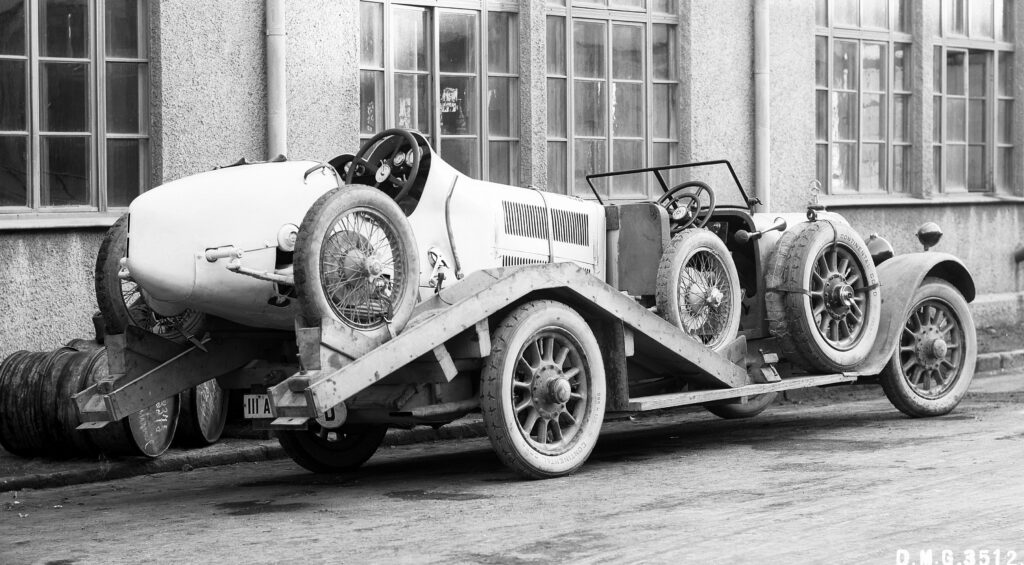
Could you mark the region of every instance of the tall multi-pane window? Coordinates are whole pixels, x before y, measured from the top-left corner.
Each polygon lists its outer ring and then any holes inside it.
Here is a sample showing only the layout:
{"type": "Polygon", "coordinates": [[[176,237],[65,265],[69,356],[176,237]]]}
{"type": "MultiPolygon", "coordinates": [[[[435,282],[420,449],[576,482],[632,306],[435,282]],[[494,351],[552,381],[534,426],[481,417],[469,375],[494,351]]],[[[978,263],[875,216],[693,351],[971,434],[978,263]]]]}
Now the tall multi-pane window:
{"type": "Polygon", "coordinates": [[[0,0],[0,214],[34,212],[92,212],[127,206],[148,184],[149,71],[147,57],[148,10],[146,0],[0,0]]]}
{"type": "Polygon", "coordinates": [[[445,160],[465,174],[516,185],[519,177],[519,113],[518,54],[519,48],[517,14],[487,3],[457,2],[458,8],[416,6],[385,0],[364,0],[360,2],[361,20],[360,55],[360,134],[363,139],[390,127],[418,130],[429,138],[433,146],[445,160]]]}
{"type": "Polygon", "coordinates": [[[908,191],[910,147],[909,126],[909,109],[911,94],[911,58],[908,0],[817,0],[816,71],[816,123],[817,177],[828,192],[833,194],[903,192],[908,191]]]}
{"type": "MultiPolygon", "coordinates": [[[[597,11],[591,2],[566,7],[566,1],[549,2],[547,22],[548,180],[550,190],[587,196],[591,194],[584,176],[591,173],[673,163],[678,149],[676,126],[676,82],[677,78],[675,1],[609,0],[597,11]]],[[[650,187],[634,183],[598,184],[602,197],[627,198],[645,197],[650,187]]]]}
{"type": "Polygon", "coordinates": [[[944,192],[981,192],[1011,188],[1014,151],[1012,136],[1013,106],[1013,0],[943,0],[940,20],[934,48],[934,104],[933,155],[936,179],[944,192]]]}

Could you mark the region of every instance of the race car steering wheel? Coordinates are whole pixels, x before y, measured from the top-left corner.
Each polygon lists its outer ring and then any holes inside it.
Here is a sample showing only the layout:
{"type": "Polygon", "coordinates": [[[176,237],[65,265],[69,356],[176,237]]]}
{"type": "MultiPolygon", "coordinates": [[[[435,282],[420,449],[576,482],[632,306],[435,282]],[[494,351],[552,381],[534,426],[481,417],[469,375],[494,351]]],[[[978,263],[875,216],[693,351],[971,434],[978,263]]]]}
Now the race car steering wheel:
{"type": "Polygon", "coordinates": [[[388,181],[400,190],[392,199],[399,202],[410,192],[420,168],[422,157],[422,151],[415,137],[407,130],[394,128],[382,131],[367,141],[354,156],[345,176],[345,183],[351,185],[358,169],[363,169],[368,174],[372,174],[376,182],[373,188],[379,188],[384,181],[388,181]],[[382,139],[394,136],[405,138],[401,142],[395,144],[395,148],[387,159],[381,159],[376,165],[371,164],[372,154],[369,161],[366,156],[382,139]],[[408,159],[395,159],[399,154],[407,151],[406,144],[412,151],[411,166],[408,159]],[[409,169],[404,182],[394,174],[398,169],[409,169]]]}
{"type": "Polygon", "coordinates": [[[714,191],[706,183],[699,181],[687,181],[673,187],[658,199],[657,203],[665,207],[669,214],[673,232],[693,226],[698,228],[703,227],[708,223],[715,209],[716,203],[714,191]],[[708,203],[702,207],[701,198],[706,192],[708,203]]]}

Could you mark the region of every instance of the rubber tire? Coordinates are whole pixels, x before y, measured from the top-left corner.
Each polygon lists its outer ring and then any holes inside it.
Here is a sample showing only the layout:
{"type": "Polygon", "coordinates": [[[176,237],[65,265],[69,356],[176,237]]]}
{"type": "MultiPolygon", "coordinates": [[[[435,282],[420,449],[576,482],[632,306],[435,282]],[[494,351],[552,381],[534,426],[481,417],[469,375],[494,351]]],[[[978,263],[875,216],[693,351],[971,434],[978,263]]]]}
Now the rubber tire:
{"type": "Polygon", "coordinates": [[[737,403],[710,405],[704,406],[708,411],[717,416],[724,419],[737,419],[750,418],[758,415],[770,406],[775,400],[779,393],[771,392],[747,397],[747,402],[741,404],[737,403]]]}
{"type": "MultiPolygon", "coordinates": [[[[708,344],[711,349],[720,350],[728,345],[735,337],[740,327],[742,297],[738,273],[730,253],[720,238],[710,231],[698,228],[684,230],[675,235],[663,253],[659,265],[656,286],[656,299],[657,311],[662,318],[685,331],[680,314],[681,308],[679,301],[678,283],[680,271],[689,259],[698,251],[707,251],[719,259],[724,266],[729,280],[729,287],[732,298],[726,324],[716,343],[708,344]]],[[[691,336],[699,341],[699,337],[691,336]]]]}
{"type": "Polygon", "coordinates": [[[765,300],[770,332],[777,338],[786,359],[810,371],[839,372],[853,370],[867,357],[874,345],[881,317],[881,298],[878,286],[878,275],[866,245],[857,232],[847,224],[825,221],[800,223],[783,234],[770,258],[765,283],[765,300]],[[834,348],[822,338],[813,320],[809,297],[799,292],[780,292],[772,289],[797,289],[808,290],[814,261],[821,250],[832,245],[834,238],[841,245],[850,250],[860,263],[868,286],[875,285],[867,294],[864,328],[858,340],[853,347],[845,351],[834,348]]]}
{"type": "Polygon", "coordinates": [[[565,476],[576,472],[589,457],[599,436],[605,410],[605,375],[600,348],[591,328],[579,314],[565,304],[549,300],[539,300],[523,304],[511,312],[494,331],[491,340],[491,352],[481,372],[480,402],[485,429],[494,450],[502,462],[518,474],[528,479],[544,479],[565,476]],[[531,447],[521,433],[512,404],[512,378],[519,353],[527,341],[539,331],[550,327],[557,327],[567,332],[576,342],[590,376],[591,401],[582,426],[581,434],[568,451],[557,455],[543,454],[531,447]]]}
{"type": "MultiPolygon", "coordinates": [[[[131,316],[128,305],[124,302],[121,289],[121,280],[118,276],[120,269],[120,259],[127,255],[129,214],[124,214],[108,229],[100,245],[97,257],[94,275],[96,298],[104,325],[107,334],[123,334],[128,326],[138,326],[137,321],[131,316]]],[[[193,336],[202,334],[206,324],[206,315],[189,310],[190,314],[183,325],[184,331],[193,336]]],[[[158,335],[179,344],[189,341],[178,329],[158,335]]],[[[145,301],[144,297],[140,296],[139,301],[145,301]]]]}
{"type": "Polygon", "coordinates": [[[300,309],[304,320],[308,327],[319,327],[323,316],[338,318],[324,292],[321,283],[320,254],[326,232],[332,228],[336,218],[349,209],[357,207],[371,208],[389,222],[394,230],[401,247],[398,260],[404,262],[407,272],[403,287],[399,289],[400,296],[393,308],[393,315],[389,332],[388,323],[366,331],[347,326],[339,319],[340,327],[370,339],[382,342],[403,329],[411,316],[419,297],[418,287],[420,275],[416,241],[409,221],[397,204],[381,191],[364,185],[347,185],[327,192],[318,199],[307,212],[298,231],[294,256],[294,277],[300,309]]]}
{"type": "MultiPolygon", "coordinates": [[[[383,441],[388,428],[387,424],[346,424],[336,431],[351,436],[344,446],[340,445],[335,446],[316,435],[316,430],[292,431],[279,431],[276,435],[281,446],[293,461],[311,472],[325,474],[336,473],[355,470],[368,460],[376,451],[383,441]]],[[[309,425],[319,427],[313,422],[309,425]]]]}
{"type": "Polygon", "coordinates": [[[881,373],[879,381],[888,399],[898,410],[911,417],[933,417],[948,414],[958,405],[968,390],[974,375],[977,356],[977,337],[975,325],[965,298],[954,286],[945,280],[934,278],[926,278],[914,295],[911,307],[907,314],[914,312],[919,304],[927,299],[938,299],[947,303],[958,318],[964,333],[965,356],[962,369],[953,388],[939,399],[926,399],[915,393],[904,379],[898,348],[881,373]]]}

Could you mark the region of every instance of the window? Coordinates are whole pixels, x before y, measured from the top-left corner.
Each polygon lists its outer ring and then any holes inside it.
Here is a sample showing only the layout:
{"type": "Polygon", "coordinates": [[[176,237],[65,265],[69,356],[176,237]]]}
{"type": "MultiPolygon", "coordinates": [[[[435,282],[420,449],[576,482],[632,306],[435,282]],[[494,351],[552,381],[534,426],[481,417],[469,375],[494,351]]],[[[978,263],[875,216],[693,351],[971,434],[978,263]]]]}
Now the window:
{"type": "Polygon", "coordinates": [[[816,125],[817,177],[830,194],[904,192],[908,190],[910,148],[909,113],[911,90],[911,56],[907,0],[818,0],[816,19],[818,25],[816,39],[816,125]]]}
{"type": "Polygon", "coordinates": [[[92,212],[127,206],[149,183],[147,42],[148,14],[145,0],[0,0],[0,196],[0,213],[92,212]]]}
{"type": "MultiPolygon", "coordinates": [[[[643,0],[608,0],[603,2],[578,3],[592,8],[597,3],[608,6],[611,10],[569,10],[551,7],[547,18],[548,188],[553,191],[588,196],[592,193],[584,177],[590,173],[675,163],[678,148],[676,102],[677,63],[676,52],[676,15],[667,12],[674,8],[675,2],[653,1],[648,14],[643,0]]],[[[604,198],[645,198],[650,187],[627,183],[617,187],[606,181],[598,187],[604,198]]]]}
{"type": "Polygon", "coordinates": [[[435,8],[365,0],[360,3],[361,17],[360,60],[360,134],[363,139],[390,127],[419,130],[430,139],[432,145],[446,161],[467,175],[510,184],[519,184],[519,135],[518,32],[517,13],[490,9],[485,2],[476,9],[435,8]]]}
{"type": "Polygon", "coordinates": [[[1013,108],[1013,2],[1009,0],[943,0],[940,27],[941,35],[935,38],[933,74],[934,90],[932,146],[936,180],[941,190],[948,193],[1011,190],[1014,153],[1012,134],[1013,108]]]}

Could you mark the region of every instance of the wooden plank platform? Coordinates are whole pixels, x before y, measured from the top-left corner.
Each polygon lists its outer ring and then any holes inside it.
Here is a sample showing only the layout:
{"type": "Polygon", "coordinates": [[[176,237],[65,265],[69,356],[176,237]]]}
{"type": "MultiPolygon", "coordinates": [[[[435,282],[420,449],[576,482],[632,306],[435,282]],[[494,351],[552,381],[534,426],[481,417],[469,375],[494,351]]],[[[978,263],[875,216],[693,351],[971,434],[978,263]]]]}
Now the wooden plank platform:
{"type": "Polygon", "coordinates": [[[644,411],[696,404],[773,392],[843,383],[850,383],[857,380],[857,376],[849,376],[842,374],[821,375],[789,378],[777,382],[761,384],[754,384],[733,388],[695,391],[631,398],[627,410],[634,411],[644,411]]]}

